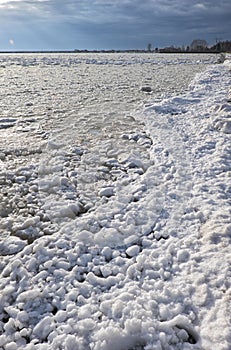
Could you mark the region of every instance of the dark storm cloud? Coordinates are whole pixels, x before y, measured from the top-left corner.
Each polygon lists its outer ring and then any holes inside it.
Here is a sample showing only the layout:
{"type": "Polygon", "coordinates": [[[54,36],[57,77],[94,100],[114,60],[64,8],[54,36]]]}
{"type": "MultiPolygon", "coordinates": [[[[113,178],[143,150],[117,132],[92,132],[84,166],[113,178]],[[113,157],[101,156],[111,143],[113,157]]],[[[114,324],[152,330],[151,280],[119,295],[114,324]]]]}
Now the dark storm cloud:
{"type": "Polygon", "coordinates": [[[56,29],[58,25],[66,29],[68,37],[71,35],[71,30],[86,36],[86,38],[92,37],[97,33],[97,41],[103,47],[109,41],[111,46],[127,46],[126,42],[138,47],[143,42],[155,40],[157,45],[176,44],[186,42],[198,37],[207,39],[209,41],[214,41],[217,36],[227,39],[231,39],[230,19],[231,17],[231,0],[225,0],[218,1],[212,0],[127,0],[13,0],[9,1],[5,0],[0,0],[0,18],[2,22],[11,23],[21,23],[25,27],[29,22],[34,23],[34,27],[41,26],[41,22],[44,23],[44,31],[46,27],[52,30],[52,24],[56,29]]]}
{"type": "Polygon", "coordinates": [[[131,20],[137,20],[140,22],[151,21],[159,17],[166,20],[176,17],[183,17],[190,18],[194,16],[200,16],[205,19],[215,15],[222,16],[231,12],[231,4],[230,0],[204,0],[200,1],[196,0],[146,0],[142,1],[138,0],[68,0],[65,1],[61,0],[0,0],[0,5],[1,11],[6,10],[19,16],[24,13],[43,17],[54,15],[58,15],[64,19],[69,20],[77,19],[86,20],[93,22],[107,23],[109,21],[118,22],[124,19],[131,20]]]}

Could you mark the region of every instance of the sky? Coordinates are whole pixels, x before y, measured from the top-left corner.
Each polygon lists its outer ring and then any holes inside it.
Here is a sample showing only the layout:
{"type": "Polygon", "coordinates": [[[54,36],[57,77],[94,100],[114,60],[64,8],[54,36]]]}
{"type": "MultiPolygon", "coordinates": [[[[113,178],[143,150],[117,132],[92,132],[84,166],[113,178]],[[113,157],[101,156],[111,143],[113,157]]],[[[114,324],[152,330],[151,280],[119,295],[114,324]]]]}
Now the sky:
{"type": "Polygon", "coordinates": [[[225,0],[91,0],[0,0],[0,51],[43,50],[66,50],[85,49],[89,50],[130,49],[146,49],[149,43],[155,48],[159,48],[173,45],[177,46],[188,45],[195,39],[202,39],[207,41],[210,46],[218,41],[231,40],[231,0],[225,0]]]}

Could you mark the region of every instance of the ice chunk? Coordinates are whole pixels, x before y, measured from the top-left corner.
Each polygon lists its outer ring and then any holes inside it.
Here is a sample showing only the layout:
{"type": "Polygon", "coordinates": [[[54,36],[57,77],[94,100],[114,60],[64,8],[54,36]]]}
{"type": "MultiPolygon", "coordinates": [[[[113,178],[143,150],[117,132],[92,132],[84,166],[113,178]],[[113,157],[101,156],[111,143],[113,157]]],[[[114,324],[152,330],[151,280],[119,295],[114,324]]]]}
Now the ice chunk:
{"type": "Polygon", "coordinates": [[[21,251],[27,244],[27,242],[17,237],[15,237],[11,236],[6,238],[1,242],[0,243],[0,254],[3,255],[12,255],[17,253],[21,251]]]}
{"type": "Polygon", "coordinates": [[[46,316],[38,323],[37,323],[33,330],[33,334],[39,339],[41,340],[45,340],[49,334],[49,333],[55,329],[55,324],[53,318],[50,316],[46,316]]]}
{"type": "Polygon", "coordinates": [[[186,250],[182,250],[184,249],[180,250],[177,252],[177,260],[180,262],[186,262],[189,258],[189,252],[186,250]]]}
{"type": "Polygon", "coordinates": [[[134,245],[132,246],[128,248],[127,247],[126,253],[129,257],[133,257],[138,255],[140,251],[140,247],[138,245],[134,245]]]}
{"type": "Polygon", "coordinates": [[[149,86],[142,86],[141,89],[141,91],[150,93],[152,90],[153,89],[149,86]]]}
{"type": "Polygon", "coordinates": [[[71,350],[76,349],[76,350],[80,349],[79,346],[79,342],[78,337],[77,337],[74,335],[69,334],[66,336],[65,345],[65,349],[67,350],[71,350]]]}
{"type": "Polygon", "coordinates": [[[102,188],[99,192],[99,194],[101,197],[106,196],[104,197],[109,197],[113,196],[114,192],[114,187],[106,187],[102,188]]]}
{"type": "Polygon", "coordinates": [[[17,300],[19,302],[25,302],[29,300],[32,300],[36,298],[41,296],[42,294],[39,288],[35,288],[27,291],[25,291],[18,295],[17,300]]]}

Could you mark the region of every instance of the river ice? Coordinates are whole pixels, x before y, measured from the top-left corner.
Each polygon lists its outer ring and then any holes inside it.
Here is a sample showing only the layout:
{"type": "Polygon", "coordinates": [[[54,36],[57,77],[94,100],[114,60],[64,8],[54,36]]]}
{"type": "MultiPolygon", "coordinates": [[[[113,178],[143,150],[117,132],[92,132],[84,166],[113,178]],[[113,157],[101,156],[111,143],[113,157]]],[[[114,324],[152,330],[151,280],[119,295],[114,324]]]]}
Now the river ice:
{"type": "Polygon", "coordinates": [[[230,58],[218,66],[215,55],[42,55],[0,56],[1,70],[0,165],[1,196],[0,209],[0,270],[0,350],[24,349],[159,350],[175,349],[228,350],[231,342],[230,327],[230,175],[231,167],[230,156],[231,112],[230,95],[230,58]]]}

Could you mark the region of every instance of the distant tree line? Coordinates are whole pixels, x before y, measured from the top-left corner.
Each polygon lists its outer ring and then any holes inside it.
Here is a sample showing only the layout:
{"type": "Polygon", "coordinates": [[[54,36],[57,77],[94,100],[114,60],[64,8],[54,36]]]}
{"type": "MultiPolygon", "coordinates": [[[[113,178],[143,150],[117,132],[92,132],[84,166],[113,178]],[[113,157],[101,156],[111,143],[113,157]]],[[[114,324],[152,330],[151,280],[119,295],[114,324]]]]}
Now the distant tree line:
{"type": "Polygon", "coordinates": [[[184,46],[180,47],[172,46],[159,49],[157,48],[156,47],[155,52],[160,52],[165,53],[169,52],[170,53],[184,52],[199,53],[216,53],[227,52],[231,52],[231,41],[220,41],[218,42],[214,45],[209,47],[206,41],[201,39],[197,39],[193,40],[190,46],[184,46]]]}
{"type": "Polygon", "coordinates": [[[211,50],[213,50],[219,52],[231,52],[231,41],[223,41],[221,42],[217,42],[213,47],[212,45],[211,50]]]}
{"type": "Polygon", "coordinates": [[[94,53],[121,53],[125,52],[130,53],[144,52],[157,53],[212,53],[231,52],[231,41],[220,41],[216,43],[216,44],[209,47],[206,41],[202,39],[194,39],[190,45],[186,46],[183,45],[180,47],[172,45],[168,47],[161,48],[155,47],[157,48],[152,48],[152,46],[149,42],[146,49],[141,50],[137,49],[113,50],[115,49],[107,50],[86,50],[88,49],[81,50],[75,49],[74,52],[79,53],[85,53],[89,52],[94,53]]]}

